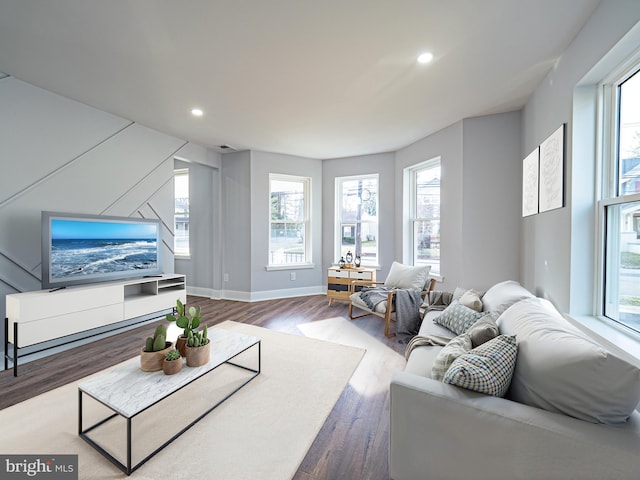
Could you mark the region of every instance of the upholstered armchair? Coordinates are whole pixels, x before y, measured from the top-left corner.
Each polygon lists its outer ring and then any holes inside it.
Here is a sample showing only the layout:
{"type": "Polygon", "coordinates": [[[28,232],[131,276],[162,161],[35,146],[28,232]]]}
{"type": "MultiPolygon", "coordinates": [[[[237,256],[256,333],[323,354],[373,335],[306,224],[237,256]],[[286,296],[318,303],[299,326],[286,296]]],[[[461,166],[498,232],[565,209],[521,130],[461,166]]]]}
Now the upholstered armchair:
{"type": "Polygon", "coordinates": [[[435,279],[429,278],[430,266],[410,266],[401,264],[397,262],[393,262],[389,273],[384,282],[375,282],[356,280],[352,281],[349,287],[350,294],[349,311],[349,318],[354,319],[370,315],[375,315],[385,320],[384,335],[390,338],[397,334],[391,332],[391,324],[397,322],[397,307],[396,297],[401,289],[418,291],[422,300],[435,286],[435,279]],[[374,287],[381,286],[386,287],[370,293],[376,294],[373,301],[366,300],[358,287],[374,287]],[[354,313],[354,307],[361,312],[354,313]]]}

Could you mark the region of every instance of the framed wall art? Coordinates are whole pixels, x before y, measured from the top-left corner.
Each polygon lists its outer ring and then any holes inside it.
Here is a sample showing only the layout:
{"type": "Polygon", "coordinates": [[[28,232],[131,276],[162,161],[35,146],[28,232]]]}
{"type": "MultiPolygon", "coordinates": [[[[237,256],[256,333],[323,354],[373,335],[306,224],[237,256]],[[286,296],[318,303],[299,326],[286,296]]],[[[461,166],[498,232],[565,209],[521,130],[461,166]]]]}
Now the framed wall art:
{"type": "Polygon", "coordinates": [[[539,148],[539,213],[564,207],[564,133],[565,125],[563,124],[542,143],[539,148]]]}
{"type": "Polygon", "coordinates": [[[523,187],[522,192],[523,196],[522,201],[522,217],[538,214],[538,201],[539,159],[539,147],[535,147],[537,148],[527,156],[523,161],[523,187]]]}

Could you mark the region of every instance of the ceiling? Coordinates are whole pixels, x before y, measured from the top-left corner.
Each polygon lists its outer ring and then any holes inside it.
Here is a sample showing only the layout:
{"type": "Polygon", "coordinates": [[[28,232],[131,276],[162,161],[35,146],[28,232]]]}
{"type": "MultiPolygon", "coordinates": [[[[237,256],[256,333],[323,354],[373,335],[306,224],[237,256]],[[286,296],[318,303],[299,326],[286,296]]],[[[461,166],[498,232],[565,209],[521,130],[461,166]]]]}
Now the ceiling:
{"type": "Polygon", "coordinates": [[[0,72],[147,126],[208,147],[219,145],[325,159],[397,150],[464,118],[520,109],[599,4],[597,0],[119,0],[0,0],[0,72]],[[430,64],[417,64],[416,57],[425,50],[434,53],[430,64]],[[202,118],[193,117],[189,111],[196,105],[204,110],[202,118]]]}

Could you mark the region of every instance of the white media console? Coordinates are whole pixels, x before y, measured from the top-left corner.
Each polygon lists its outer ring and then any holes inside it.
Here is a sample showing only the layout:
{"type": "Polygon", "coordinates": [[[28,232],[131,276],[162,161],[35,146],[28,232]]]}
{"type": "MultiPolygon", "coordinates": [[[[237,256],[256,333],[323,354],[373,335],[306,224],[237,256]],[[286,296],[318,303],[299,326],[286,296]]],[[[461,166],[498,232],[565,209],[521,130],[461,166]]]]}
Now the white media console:
{"type": "Polygon", "coordinates": [[[184,275],[166,274],[158,276],[75,286],[57,290],[44,290],[6,295],[5,344],[5,369],[8,369],[8,358],[13,360],[14,376],[17,376],[18,354],[19,349],[36,345],[40,343],[80,333],[174,308],[177,298],[186,304],[186,279],[184,275]],[[13,356],[9,356],[9,344],[13,345],[13,356]]]}

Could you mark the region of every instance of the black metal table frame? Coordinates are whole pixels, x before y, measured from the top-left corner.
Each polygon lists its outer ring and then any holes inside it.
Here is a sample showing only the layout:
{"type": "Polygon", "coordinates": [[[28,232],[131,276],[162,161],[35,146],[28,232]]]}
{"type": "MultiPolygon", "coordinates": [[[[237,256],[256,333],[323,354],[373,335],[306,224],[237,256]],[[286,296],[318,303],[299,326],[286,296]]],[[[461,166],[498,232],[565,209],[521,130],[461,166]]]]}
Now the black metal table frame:
{"type": "Polygon", "coordinates": [[[226,361],[181,386],[181,387],[129,417],[125,417],[116,412],[86,429],[82,427],[83,393],[110,409],[114,410],[97,398],[79,389],[78,394],[79,403],[78,408],[78,434],[82,438],[127,475],[131,474],[164,448],[210,413],[260,374],[261,370],[261,340],[256,342],[231,357],[226,361]],[[225,364],[234,366],[255,373],[206,411],[135,465],[131,465],[132,459],[131,445],[132,441],[132,420],[138,415],[168,398],[185,387],[215,371],[218,367],[225,364]],[[118,416],[126,418],[127,424],[127,461],[126,465],[112,455],[96,442],[87,436],[89,432],[118,416]],[[231,362],[232,359],[257,345],[258,351],[258,365],[257,370],[231,362]]]}

